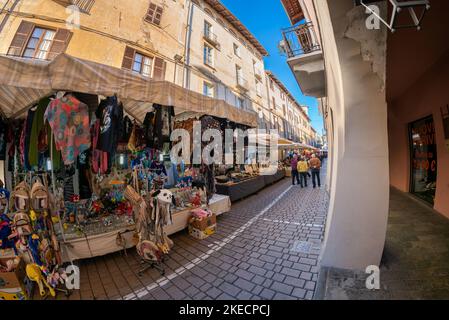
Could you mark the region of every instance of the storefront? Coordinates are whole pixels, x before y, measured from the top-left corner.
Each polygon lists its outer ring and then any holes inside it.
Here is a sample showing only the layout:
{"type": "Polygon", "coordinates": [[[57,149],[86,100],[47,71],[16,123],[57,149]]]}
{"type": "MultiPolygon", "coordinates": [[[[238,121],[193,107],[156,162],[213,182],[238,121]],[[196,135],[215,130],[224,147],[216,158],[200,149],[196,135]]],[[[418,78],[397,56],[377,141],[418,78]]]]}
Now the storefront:
{"type": "MultiPolygon", "coordinates": [[[[228,212],[231,205],[230,196],[216,194],[216,166],[203,164],[171,163],[171,133],[177,128],[192,129],[192,120],[200,121],[203,129],[212,128],[218,129],[256,126],[256,114],[238,110],[222,101],[209,98],[183,89],[167,82],[153,82],[126,71],[78,59],[62,54],[52,62],[0,57],[0,99],[2,126],[2,159],[5,187],[0,189],[0,265],[2,273],[20,274],[22,285],[7,292],[0,291],[0,297],[14,297],[19,300],[29,295],[23,279],[31,279],[30,284],[55,280],[48,287],[50,295],[54,296],[61,270],[57,267],[77,260],[99,256],[136,246],[139,255],[148,267],[155,267],[163,271],[162,262],[174,244],[168,236],[184,229],[193,221],[199,221],[228,212]]],[[[205,235],[197,233],[199,239],[205,235]]]]}
{"type": "Polygon", "coordinates": [[[411,154],[411,175],[410,192],[420,198],[432,205],[435,203],[436,185],[437,179],[437,158],[437,150],[435,128],[433,117],[431,116],[411,123],[409,127],[411,154]]]}
{"type": "Polygon", "coordinates": [[[446,142],[449,136],[448,124],[449,110],[449,93],[447,89],[449,85],[449,44],[446,39],[449,28],[449,21],[445,14],[449,8],[449,1],[433,1],[431,9],[426,15],[421,30],[417,33],[415,29],[405,29],[398,32],[388,34],[387,49],[386,89],[388,106],[388,122],[390,173],[390,182],[392,186],[404,192],[409,192],[445,216],[449,218],[449,149],[446,142]]]}

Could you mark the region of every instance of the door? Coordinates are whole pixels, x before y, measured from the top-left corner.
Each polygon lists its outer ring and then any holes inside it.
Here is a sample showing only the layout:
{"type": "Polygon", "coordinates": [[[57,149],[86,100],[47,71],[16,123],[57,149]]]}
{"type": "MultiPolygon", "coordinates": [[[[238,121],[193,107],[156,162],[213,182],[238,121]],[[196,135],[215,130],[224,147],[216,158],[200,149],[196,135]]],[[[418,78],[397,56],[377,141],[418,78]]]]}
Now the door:
{"type": "Polygon", "coordinates": [[[437,152],[435,128],[433,117],[430,116],[411,123],[409,126],[409,133],[411,152],[411,175],[410,192],[427,202],[433,205],[435,200],[437,175],[437,152]]]}

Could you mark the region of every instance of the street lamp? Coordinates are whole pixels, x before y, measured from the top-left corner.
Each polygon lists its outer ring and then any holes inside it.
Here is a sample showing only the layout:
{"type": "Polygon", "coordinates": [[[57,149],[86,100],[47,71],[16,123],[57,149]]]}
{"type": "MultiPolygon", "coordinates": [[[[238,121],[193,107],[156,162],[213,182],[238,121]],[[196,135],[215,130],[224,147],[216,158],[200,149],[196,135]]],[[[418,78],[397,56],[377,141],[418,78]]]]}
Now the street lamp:
{"type": "Polygon", "coordinates": [[[372,0],[356,0],[356,5],[361,5],[365,7],[368,11],[379,19],[383,23],[394,33],[397,29],[410,28],[415,28],[419,31],[426,12],[430,9],[430,5],[429,0],[387,0],[391,3],[392,9],[391,18],[389,23],[384,20],[379,14],[379,11],[374,10],[371,3],[376,2],[372,0]],[[397,20],[399,15],[406,9],[410,15],[412,20],[412,24],[406,25],[399,25],[397,20]]]}

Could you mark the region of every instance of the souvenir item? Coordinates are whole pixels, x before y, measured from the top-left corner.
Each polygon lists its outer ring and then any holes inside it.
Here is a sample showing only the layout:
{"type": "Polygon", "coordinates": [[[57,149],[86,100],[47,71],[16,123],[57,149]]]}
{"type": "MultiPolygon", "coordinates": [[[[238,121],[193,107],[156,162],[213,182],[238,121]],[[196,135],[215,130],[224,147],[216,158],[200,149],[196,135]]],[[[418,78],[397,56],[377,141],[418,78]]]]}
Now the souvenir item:
{"type": "Polygon", "coordinates": [[[43,297],[46,295],[45,289],[44,288],[44,284],[48,289],[49,291],[51,296],[54,297],[56,296],[56,293],[53,287],[50,286],[47,281],[44,277],[41,270],[38,265],[34,264],[28,264],[26,267],[26,273],[28,277],[31,281],[36,282],[39,288],[40,295],[43,297]]]}
{"type": "Polygon", "coordinates": [[[5,215],[8,211],[9,205],[9,201],[10,195],[9,191],[1,187],[0,188],[0,214],[5,213],[5,215]]]}

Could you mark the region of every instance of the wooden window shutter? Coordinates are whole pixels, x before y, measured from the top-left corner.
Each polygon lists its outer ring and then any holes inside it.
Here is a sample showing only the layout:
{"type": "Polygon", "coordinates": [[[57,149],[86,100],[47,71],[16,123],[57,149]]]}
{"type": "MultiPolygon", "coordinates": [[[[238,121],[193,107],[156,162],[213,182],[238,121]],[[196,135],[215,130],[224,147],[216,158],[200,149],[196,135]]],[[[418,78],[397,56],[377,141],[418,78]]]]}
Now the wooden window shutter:
{"type": "Polygon", "coordinates": [[[19,26],[19,27],[11,43],[10,47],[8,51],[8,55],[17,56],[22,56],[25,48],[30,37],[34,29],[35,24],[31,22],[23,20],[19,26]]]}
{"type": "Polygon", "coordinates": [[[125,50],[124,59],[123,57],[122,67],[123,69],[132,70],[133,65],[134,61],[134,58],[136,50],[132,48],[127,46],[125,50]]]}
{"type": "Polygon", "coordinates": [[[48,55],[48,60],[52,60],[57,56],[62,53],[64,53],[67,48],[69,42],[72,35],[72,34],[73,33],[66,29],[58,29],[56,33],[48,55]]]}
{"type": "Polygon", "coordinates": [[[162,17],[163,12],[163,8],[153,3],[150,3],[149,8],[144,20],[147,22],[152,23],[158,25],[160,25],[162,17]]]}
{"type": "Polygon", "coordinates": [[[166,63],[163,59],[156,57],[154,61],[154,71],[153,76],[154,80],[160,81],[164,81],[165,80],[166,64],[166,63]]]}

